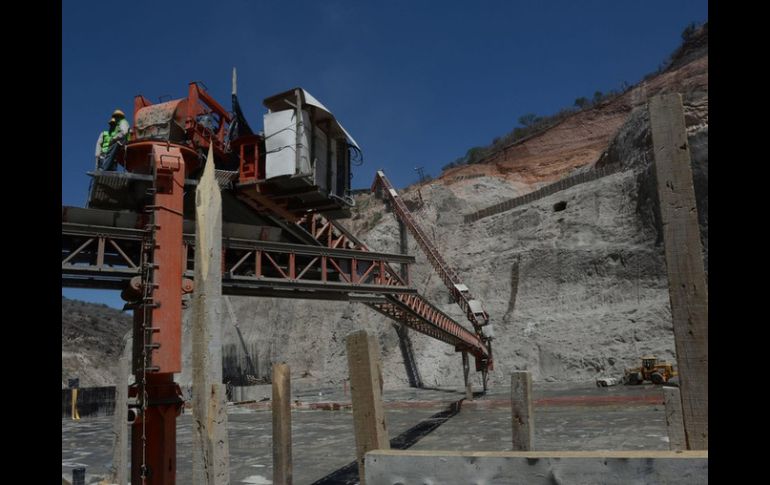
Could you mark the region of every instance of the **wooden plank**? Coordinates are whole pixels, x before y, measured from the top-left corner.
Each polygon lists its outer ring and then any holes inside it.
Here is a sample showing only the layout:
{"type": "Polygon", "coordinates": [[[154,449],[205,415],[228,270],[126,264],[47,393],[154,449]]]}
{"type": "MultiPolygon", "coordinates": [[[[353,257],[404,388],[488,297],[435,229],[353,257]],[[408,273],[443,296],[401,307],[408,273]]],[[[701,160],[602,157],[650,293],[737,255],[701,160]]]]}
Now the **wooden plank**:
{"type": "Polygon", "coordinates": [[[514,371],[511,376],[511,395],[512,417],[512,443],[514,451],[529,451],[533,449],[534,441],[534,415],[532,411],[531,393],[531,373],[528,371],[514,371]]]}
{"type": "Polygon", "coordinates": [[[664,387],[664,396],[666,419],[669,441],[669,446],[671,450],[682,450],[686,449],[686,441],[682,416],[681,398],[679,389],[674,387],[664,387]]]}
{"type": "Polygon", "coordinates": [[[708,483],[708,453],[704,451],[621,451],[559,452],[469,452],[394,450],[377,450],[366,454],[366,481],[367,485],[418,484],[509,484],[550,485],[557,483],[576,485],[643,483],[667,483],[681,485],[700,485],[708,483]]]}
{"type": "Polygon", "coordinates": [[[288,365],[284,363],[278,363],[273,365],[272,388],[273,461],[273,483],[277,485],[292,485],[292,448],[291,425],[291,410],[290,405],[291,401],[290,370],[288,365]]]}
{"type": "Polygon", "coordinates": [[[365,468],[364,458],[367,451],[390,448],[386,420],[382,398],[383,381],[379,351],[379,346],[376,337],[368,335],[366,331],[361,330],[348,335],[346,340],[349,369],[358,468],[361,485],[365,485],[365,468]]]}
{"type": "Polygon", "coordinates": [[[670,298],[679,373],[683,418],[688,449],[708,449],[708,298],[694,190],[689,149],[687,141],[681,95],[673,93],[654,97],[649,100],[649,107],[658,191],[663,229],[670,298]]]}

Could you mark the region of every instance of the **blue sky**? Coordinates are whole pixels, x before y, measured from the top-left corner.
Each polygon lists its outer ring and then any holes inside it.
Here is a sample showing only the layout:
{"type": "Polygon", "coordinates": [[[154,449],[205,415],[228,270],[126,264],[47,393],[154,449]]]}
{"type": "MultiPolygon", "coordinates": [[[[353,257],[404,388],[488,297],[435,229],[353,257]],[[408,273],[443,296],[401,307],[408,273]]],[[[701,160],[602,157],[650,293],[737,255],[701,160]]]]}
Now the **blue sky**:
{"type": "MultiPolygon", "coordinates": [[[[363,149],[364,165],[354,169],[353,188],[368,187],[376,170],[382,168],[398,188],[416,181],[415,167],[424,167],[427,174],[438,176],[442,166],[463,155],[469,147],[485,145],[514,128],[521,114],[549,114],[573,105],[575,98],[620,87],[623,81],[633,84],[655,69],[679,45],[681,32],[690,23],[707,21],[707,1],[483,1],[270,1],[256,0],[161,2],[140,0],[124,3],[68,0],[62,5],[62,205],[84,206],[88,183],[85,172],[92,169],[95,140],[116,106],[129,113],[137,93],[155,101],[161,96],[185,97],[188,82],[202,80],[213,96],[229,107],[231,68],[238,67],[239,100],[253,129],[262,130],[263,98],[296,86],[304,87],[334,113],[363,149]]],[[[64,296],[121,305],[117,292],[62,289],[64,296]]]]}

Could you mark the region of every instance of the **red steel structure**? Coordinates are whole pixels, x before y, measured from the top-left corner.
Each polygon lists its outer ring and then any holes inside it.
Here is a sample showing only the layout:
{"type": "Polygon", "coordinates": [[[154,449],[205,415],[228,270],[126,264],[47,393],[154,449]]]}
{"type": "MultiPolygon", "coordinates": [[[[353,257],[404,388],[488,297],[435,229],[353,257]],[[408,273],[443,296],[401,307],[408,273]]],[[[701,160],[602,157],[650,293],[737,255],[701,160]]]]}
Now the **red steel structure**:
{"type": "Polygon", "coordinates": [[[181,372],[181,329],[183,281],[182,277],[184,260],[180,251],[183,229],[183,195],[185,164],[179,147],[153,145],[151,153],[154,165],[153,203],[145,207],[151,217],[147,233],[146,246],[140,299],[135,307],[133,336],[135,385],[129,394],[138,398],[139,412],[132,428],[132,483],[174,483],[176,474],[176,419],[183,404],[179,387],[174,381],[173,374],[181,372]]]}
{"type": "Polygon", "coordinates": [[[488,355],[486,359],[477,355],[476,362],[476,369],[485,373],[493,368],[493,361],[491,355],[491,336],[485,336],[484,327],[489,324],[489,316],[482,306],[480,301],[473,297],[467,286],[463,284],[457,273],[446,262],[414,218],[382,170],[378,170],[371,190],[387,200],[397,218],[406,226],[428,258],[429,261],[446,286],[454,300],[466,314],[480,340],[484,341],[488,350],[488,355]]]}
{"type": "MultiPolygon", "coordinates": [[[[197,83],[190,83],[186,98],[154,104],[141,95],[134,99],[134,121],[129,142],[116,158],[126,172],[95,172],[88,209],[62,207],[62,286],[121,289],[129,307],[134,308],[133,369],[136,379],[128,394],[135,399],[129,414],[132,418],[132,483],[145,485],[176,484],[176,419],[184,402],[172,375],[181,372],[181,327],[183,296],[193,291],[191,256],[195,241],[185,223],[193,219],[186,196],[193,193],[209,147],[213,153],[223,199],[223,294],[359,301],[391,319],[473,355],[485,379],[492,362],[489,342],[478,329],[489,317],[474,311],[469,294],[459,296],[477,333],[471,332],[426,300],[409,285],[408,270],[401,275],[390,263],[408,268],[414,257],[372,251],[332,218],[347,215],[344,197],[329,195],[311,181],[297,183],[297,176],[267,179],[265,167],[265,137],[248,131],[234,136],[229,131],[241,114],[227,111],[197,83]]],[[[333,116],[299,87],[268,99],[272,111],[282,106],[283,97],[289,96],[296,110],[307,109],[310,120],[319,119],[339,145],[339,133],[345,129],[332,130],[333,116]]],[[[433,247],[431,261],[439,261],[441,269],[454,284],[460,282],[433,247]]],[[[337,168],[350,162],[337,151],[337,168]]],[[[412,217],[394,200],[399,217],[412,217]]],[[[412,220],[411,229],[417,228],[418,242],[427,241],[412,220]]],[[[342,172],[338,179],[344,182],[347,172],[342,172]]]]}
{"type": "MultiPolygon", "coordinates": [[[[491,361],[487,344],[478,336],[468,330],[418,294],[393,293],[378,301],[364,302],[367,306],[398,322],[403,323],[414,330],[455,346],[456,350],[471,353],[477,360],[477,370],[487,369],[486,363],[491,361]]],[[[368,253],[369,248],[337,222],[326,218],[319,214],[314,214],[305,217],[297,224],[310,232],[318,243],[331,248],[345,247],[368,253]]],[[[392,268],[388,270],[388,284],[408,284],[408,281],[404,281],[397,271],[392,268]]]]}
{"type": "Polygon", "coordinates": [[[233,116],[196,83],[190,83],[188,97],[154,105],[142,96],[136,96],[134,106],[134,122],[129,143],[116,157],[127,173],[150,176],[144,197],[137,197],[133,205],[144,213],[147,223],[144,232],[139,282],[125,288],[124,294],[134,306],[133,351],[133,368],[136,383],[129,389],[129,396],[135,398],[137,405],[133,413],[131,460],[132,464],[131,483],[147,485],[174,484],[176,480],[176,421],[184,402],[173,376],[181,371],[181,352],[182,294],[193,289],[182,277],[187,264],[183,243],[185,180],[202,168],[203,155],[211,145],[213,153],[222,158],[226,157],[225,134],[233,116]]]}

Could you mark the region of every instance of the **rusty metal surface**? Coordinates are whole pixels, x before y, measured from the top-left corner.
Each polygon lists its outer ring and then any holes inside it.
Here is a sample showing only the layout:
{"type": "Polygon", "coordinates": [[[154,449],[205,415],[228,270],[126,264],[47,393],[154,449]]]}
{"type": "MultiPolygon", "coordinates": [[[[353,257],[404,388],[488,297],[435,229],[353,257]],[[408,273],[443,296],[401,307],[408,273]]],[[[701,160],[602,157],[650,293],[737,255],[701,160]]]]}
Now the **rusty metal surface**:
{"type": "Polygon", "coordinates": [[[183,196],[184,164],[182,156],[177,148],[158,145],[152,150],[157,169],[156,192],[154,206],[154,250],[151,258],[154,267],[152,300],[162,303],[159,307],[152,310],[152,326],[158,330],[151,333],[151,343],[160,345],[161,352],[157,349],[152,351],[151,365],[160,368],[158,372],[169,373],[181,373],[181,342],[182,292],[181,288],[183,269],[180,254],[180,244],[183,238],[183,196]]]}
{"type": "Polygon", "coordinates": [[[136,139],[160,138],[167,139],[171,132],[171,124],[175,122],[175,115],[183,100],[175,100],[144,107],[138,110],[135,117],[136,139]]]}

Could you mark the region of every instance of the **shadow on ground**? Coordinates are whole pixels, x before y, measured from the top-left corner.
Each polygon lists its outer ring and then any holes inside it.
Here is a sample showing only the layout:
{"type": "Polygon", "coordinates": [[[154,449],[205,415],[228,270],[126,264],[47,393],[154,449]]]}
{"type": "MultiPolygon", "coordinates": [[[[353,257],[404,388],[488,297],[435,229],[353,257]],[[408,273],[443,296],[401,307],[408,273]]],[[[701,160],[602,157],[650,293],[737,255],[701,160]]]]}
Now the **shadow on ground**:
{"type": "MultiPolygon", "coordinates": [[[[390,440],[390,445],[391,449],[402,450],[408,449],[447,421],[459,413],[461,408],[463,399],[453,402],[444,410],[439,412],[420,422],[416,425],[390,440]]],[[[332,485],[336,484],[351,485],[359,483],[359,476],[357,462],[353,461],[347,465],[337,470],[314,482],[312,485],[332,485]]]]}

